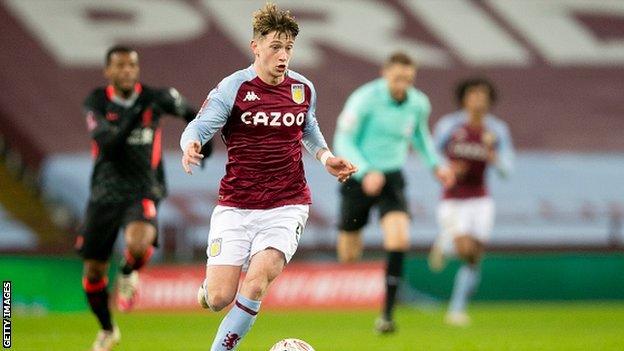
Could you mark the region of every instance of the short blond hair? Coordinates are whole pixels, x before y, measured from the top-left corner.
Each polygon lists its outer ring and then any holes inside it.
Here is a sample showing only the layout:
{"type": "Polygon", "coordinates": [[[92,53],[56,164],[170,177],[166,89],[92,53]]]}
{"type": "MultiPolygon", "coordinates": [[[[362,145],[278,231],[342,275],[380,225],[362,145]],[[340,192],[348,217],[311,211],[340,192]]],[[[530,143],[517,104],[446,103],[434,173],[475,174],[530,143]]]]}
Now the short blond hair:
{"type": "Polygon", "coordinates": [[[415,61],[406,53],[401,51],[398,51],[394,52],[388,57],[384,63],[384,68],[386,68],[395,64],[399,64],[409,66],[417,67],[417,65],[415,61]]]}
{"type": "Polygon", "coordinates": [[[275,3],[267,2],[265,6],[254,13],[252,21],[254,39],[262,36],[266,36],[269,32],[275,31],[279,34],[286,34],[294,39],[298,35],[299,27],[295,19],[291,14],[289,10],[280,10],[275,3]]]}

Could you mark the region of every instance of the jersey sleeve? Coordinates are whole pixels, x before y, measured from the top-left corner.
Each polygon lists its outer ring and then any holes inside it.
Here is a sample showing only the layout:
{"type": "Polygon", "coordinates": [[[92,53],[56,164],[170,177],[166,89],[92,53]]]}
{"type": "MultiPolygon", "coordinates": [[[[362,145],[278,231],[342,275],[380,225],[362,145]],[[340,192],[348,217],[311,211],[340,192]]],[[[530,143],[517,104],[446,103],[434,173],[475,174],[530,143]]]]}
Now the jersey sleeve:
{"type": "Polygon", "coordinates": [[[231,113],[233,107],[236,94],[242,82],[236,80],[229,77],[220,82],[208,95],[196,117],[186,127],[180,139],[180,146],[184,152],[187,145],[192,141],[198,141],[204,146],[215,134],[219,130],[225,125],[231,113]]]}
{"type": "Polygon", "coordinates": [[[497,136],[497,142],[496,147],[497,153],[497,157],[495,166],[500,176],[507,178],[513,171],[515,158],[515,153],[511,136],[507,125],[501,121],[496,121],[496,123],[492,123],[490,127],[497,136]]]}
{"type": "Polygon", "coordinates": [[[423,96],[423,98],[419,105],[417,123],[412,140],[413,146],[420,154],[424,159],[425,163],[429,168],[433,168],[439,165],[440,161],[428,126],[429,116],[431,112],[431,106],[427,97],[423,96]]]}
{"type": "Polygon", "coordinates": [[[364,90],[358,89],[348,98],[343,109],[338,118],[336,130],[334,138],[334,147],[337,154],[345,157],[359,169],[355,176],[357,178],[363,177],[367,172],[371,171],[372,167],[360,150],[357,144],[357,139],[362,130],[364,122],[369,112],[368,95],[368,91],[364,90]]]}
{"type": "MultiPolygon", "coordinates": [[[[161,89],[158,93],[158,102],[163,110],[167,113],[174,116],[182,118],[188,123],[192,121],[196,116],[198,111],[188,103],[186,99],[174,88],[170,86],[170,88],[161,89]]],[[[208,140],[202,147],[200,153],[205,157],[202,160],[202,166],[206,159],[212,154],[213,149],[212,140],[208,140]]]]}
{"type": "Polygon", "coordinates": [[[435,126],[433,135],[434,141],[435,146],[439,154],[444,154],[446,146],[450,140],[454,130],[458,125],[458,119],[452,115],[445,115],[437,122],[435,126]]]}
{"type": "Polygon", "coordinates": [[[98,104],[98,100],[95,94],[91,94],[84,102],[83,107],[88,130],[92,139],[96,142],[99,149],[102,154],[109,157],[114,155],[119,147],[122,146],[137,122],[141,106],[136,106],[132,109],[120,111],[119,124],[114,124],[108,121],[104,115],[105,113],[104,108],[98,104]]]}
{"type": "Polygon", "coordinates": [[[316,118],[316,104],[317,96],[313,85],[310,82],[311,96],[310,107],[309,107],[303,132],[302,143],[308,152],[314,157],[322,148],[328,149],[326,141],[319,127],[318,121],[316,118]]]}
{"type": "Polygon", "coordinates": [[[197,114],[197,110],[195,108],[188,104],[187,100],[174,88],[166,88],[158,91],[158,101],[163,110],[167,113],[171,115],[183,118],[187,123],[193,120],[197,114]]]}

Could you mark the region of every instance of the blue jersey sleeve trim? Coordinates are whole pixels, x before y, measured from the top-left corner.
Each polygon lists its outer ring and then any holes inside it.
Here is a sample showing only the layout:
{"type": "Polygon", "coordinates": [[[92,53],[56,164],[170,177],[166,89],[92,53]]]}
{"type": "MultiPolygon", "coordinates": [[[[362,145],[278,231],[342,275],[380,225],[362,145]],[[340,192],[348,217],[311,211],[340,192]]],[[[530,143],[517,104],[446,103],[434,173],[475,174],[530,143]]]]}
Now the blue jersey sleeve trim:
{"type": "Polygon", "coordinates": [[[316,158],[316,154],[322,149],[328,149],[328,146],[319,126],[318,121],[316,118],[316,107],[317,95],[313,84],[309,80],[299,73],[293,71],[289,71],[288,76],[305,84],[310,88],[311,94],[310,103],[303,132],[302,144],[311,155],[316,158]]]}
{"type": "Polygon", "coordinates": [[[226,124],[230,116],[239,89],[242,84],[255,78],[256,74],[252,66],[248,68],[238,71],[222,80],[208,95],[202,107],[193,121],[189,123],[182,134],[180,141],[180,146],[184,152],[187,145],[192,141],[198,141],[203,145],[211,139],[216,133],[220,129],[226,124]]]}
{"type": "Polygon", "coordinates": [[[465,114],[461,111],[456,111],[458,112],[451,113],[444,116],[437,122],[434,131],[434,142],[436,148],[440,154],[444,154],[444,150],[452,135],[456,128],[457,128],[463,123],[465,119],[465,114]]]}
{"type": "Polygon", "coordinates": [[[496,148],[497,150],[497,161],[495,166],[500,176],[507,177],[513,172],[514,167],[515,153],[510,133],[506,123],[494,116],[488,115],[486,119],[486,127],[496,134],[497,140],[496,148]]]}

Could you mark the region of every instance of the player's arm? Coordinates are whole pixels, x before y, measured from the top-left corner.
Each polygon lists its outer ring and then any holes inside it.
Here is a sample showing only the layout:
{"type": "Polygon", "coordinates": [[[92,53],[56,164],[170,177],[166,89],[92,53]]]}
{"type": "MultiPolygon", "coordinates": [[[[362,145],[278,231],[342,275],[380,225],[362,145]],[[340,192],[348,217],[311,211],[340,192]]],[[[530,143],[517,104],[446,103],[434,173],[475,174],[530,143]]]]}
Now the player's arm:
{"type": "Polygon", "coordinates": [[[457,125],[457,118],[452,115],[446,115],[439,119],[435,126],[433,136],[434,145],[439,155],[444,155],[445,149],[452,135],[453,131],[457,125]]]}
{"type": "Polygon", "coordinates": [[[114,124],[110,122],[105,118],[103,109],[97,106],[93,95],[85,100],[84,107],[88,130],[90,131],[91,137],[97,144],[100,151],[104,156],[109,157],[114,156],[125,142],[132,130],[136,125],[139,116],[140,106],[135,106],[133,109],[120,111],[119,120],[119,124],[114,124]]]}
{"type": "Polygon", "coordinates": [[[197,115],[197,110],[187,102],[187,101],[176,89],[171,87],[171,88],[160,89],[158,92],[158,100],[159,104],[165,112],[171,115],[183,118],[187,123],[192,121],[197,115]]]}
{"type": "Polygon", "coordinates": [[[446,188],[451,187],[455,181],[454,175],[447,166],[442,165],[432,137],[429,129],[428,122],[431,110],[431,106],[426,96],[421,104],[421,110],[419,111],[418,122],[413,135],[412,142],[413,146],[424,159],[425,163],[434,173],[436,177],[442,184],[446,188]]]}
{"type": "Polygon", "coordinates": [[[355,177],[360,179],[373,170],[372,166],[367,160],[360,150],[357,144],[357,138],[361,131],[367,114],[368,102],[367,92],[358,89],[349,97],[341,113],[338,117],[336,131],[334,137],[334,146],[339,154],[347,156],[358,168],[358,172],[355,177]]]}
{"type": "MultiPolygon", "coordinates": [[[[174,87],[158,90],[158,98],[159,104],[166,113],[183,119],[188,123],[195,119],[198,113],[197,109],[188,103],[186,99],[174,87]]],[[[208,140],[202,147],[200,153],[203,155],[204,159],[209,157],[212,154],[213,148],[212,140],[208,140]]]]}
{"type": "Polygon", "coordinates": [[[496,156],[494,164],[500,176],[506,178],[513,172],[515,156],[515,153],[511,137],[507,126],[502,122],[500,122],[495,125],[494,130],[497,137],[496,151],[496,156]]]}
{"type": "Polygon", "coordinates": [[[320,129],[315,115],[316,107],[316,94],[312,85],[310,85],[312,92],[310,107],[308,111],[304,128],[302,142],[307,151],[323,164],[328,172],[337,178],[341,182],[346,181],[351,175],[357,171],[356,167],[344,158],[334,156],[327,145],[326,141],[320,129]]]}
{"type": "Polygon", "coordinates": [[[203,146],[209,142],[219,129],[223,128],[229,117],[233,103],[233,97],[228,98],[224,91],[217,87],[210,92],[196,118],[189,123],[182,134],[180,141],[180,145],[183,151],[182,166],[187,173],[192,174],[191,169],[191,165],[201,165],[201,161],[204,157],[201,152],[203,146]]]}

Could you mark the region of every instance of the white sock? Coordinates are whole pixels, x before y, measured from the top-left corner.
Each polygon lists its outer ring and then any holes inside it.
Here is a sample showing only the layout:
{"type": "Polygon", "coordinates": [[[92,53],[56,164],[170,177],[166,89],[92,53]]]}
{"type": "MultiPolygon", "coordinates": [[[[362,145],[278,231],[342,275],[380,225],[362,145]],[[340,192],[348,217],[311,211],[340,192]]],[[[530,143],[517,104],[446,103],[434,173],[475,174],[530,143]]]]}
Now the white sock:
{"type": "Polygon", "coordinates": [[[478,285],[480,277],[480,268],[478,265],[474,265],[463,264],[456,274],[454,286],[450,304],[449,311],[454,312],[464,312],[468,301],[478,285]]]}
{"type": "Polygon", "coordinates": [[[210,350],[213,351],[229,351],[234,350],[239,342],[250,329],[255,320],[262,301],[251,300],[239,294],[238,294],[234,305],[222,321],[220,325],[210,350]]]}

